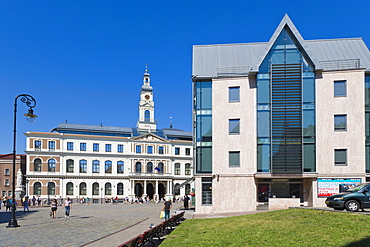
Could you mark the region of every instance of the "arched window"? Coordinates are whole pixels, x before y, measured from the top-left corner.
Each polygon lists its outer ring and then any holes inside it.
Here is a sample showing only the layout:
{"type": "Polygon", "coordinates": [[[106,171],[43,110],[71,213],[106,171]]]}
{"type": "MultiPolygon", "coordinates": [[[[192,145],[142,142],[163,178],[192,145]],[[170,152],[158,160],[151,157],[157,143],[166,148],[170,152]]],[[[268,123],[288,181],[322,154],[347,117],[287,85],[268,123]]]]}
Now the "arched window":
{"type": "Polygon", "coordinates": [[[135,165],[135,172],[137,173],[141,173],[142,171],[142,166],[141,162],[137,162],[135,165]]]}
{"type": "Polygon", "coordinates": [[[99,173],[100,171],[100,161],[96,160],[95,159],[92,163],[92,172],[95,173],[99,173]]]}
{"type": "Polygon", "coordinates": [[[87,195],[87,186],[85,182],[81,182],[83,183],[80,183],[79,194],[80,195],[87,195]]]}
{"type": "Polygon", "coordinates": [[[105,161],[105,173],[112,173],[112,161],[105,161]]]}
{"type": "Polygon", "coordinates": [[[157,167],[158,167],[158,173],[164,173],[164,164],[161,162],[160,162],[157,167]]]}
{"type": "Polygon", "coordinates": [[[123,183],[118,183],[117,186],[117,195],[123,195],[123,183]]]}
{"type": "Polygon", "coordinates": [[[33,194],[36,195],[41,195],[41,183],[39,182],[35,182],[33,185],[33,194]]]}
{"type": "Polygon", "coordinates": [[[48,195],[55,195],[55,183],[53,182],[48,182],[48,186],[46,187],[48,187],[47,192],[48,190],[48,195]]]}
{"type": "Polygon", "coordinates": [[[150,122],[150,112],[151,111],[147,110],[145,112],[145,122],[150,122]]]}
{"type": "Polygon", "coordinates": [[[181,167],[180,163],[175,163],[175,175],[180,175],[181,173],[181,167]]]}
{"type": "Polygon", "coordinates": [[[92,195],[99,195],[99,184],[96,182],[94,182],[92,186],[93,191],[92,195]]]}
{"type": "Polygon", "coordinates": [[[153,171],[153,163],[152,162],[148,162],[147,165],[147,173],[152,173],[153,171]]]}
{"type": "Polygon", "coordinates": [[[51,172],[55,172],[55,169],[56,163],[55,159],[49,159],[48,162],[48,171],[51,172]]]}
{"type": "Polygon", "coordinates": [[[70,159],[69,158],[66,162],[66,172],[69,173],[73,173],[74,171],[74,160],[70,159]]]}
{"type": "Polygon", "coordinates": [[[117,173],[124,173],[124,162],[122,161],[118,161],[117,164],[117,173]]]}
{"type": "Polygon", "coordinates": [[[80,160],[79,163],[79,169],[80,173],[87,173],[87,161],[85,160],[80,160]]]}
{"type": "Polygon", "coordinates": [[[187,163],[186,165],[185,163],[185,175],[191,175],[191,164],[187,163]]]}
{"type": "Polygon", "coordinates": [[[112,188],[111,183],[106,183],[105,186],[105,195],[112,195],[112,192],[111,188],[111,186],[112,188]]]}
{"type": "Polygon", "coordinates": [[[180,184],[178,183],[176,183],[174,187],[174,194],[176,195],[180,195],[180,184]]]}
{"type": "Polygon", "coordinates": [[[36,158],[34,161],[34,171],[41,171],[42,163],[41,159],[40,158],[36,158]]]}
{"type": "Polygon", "coordinates": [[[66,186],[66,195],[73,195],[73,183],[72,182],[68,182],[66,186]]]}

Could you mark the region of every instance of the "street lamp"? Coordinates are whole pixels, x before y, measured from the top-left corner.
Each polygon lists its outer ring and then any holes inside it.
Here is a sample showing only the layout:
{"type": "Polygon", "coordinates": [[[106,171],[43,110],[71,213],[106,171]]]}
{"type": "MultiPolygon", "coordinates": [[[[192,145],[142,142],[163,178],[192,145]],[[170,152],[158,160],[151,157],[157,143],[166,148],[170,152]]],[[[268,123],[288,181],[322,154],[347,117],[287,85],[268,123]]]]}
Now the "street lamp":
{"type": "Polygon", "coordinates": [[[103,188],[101,188],[101,204],[103,204],[103,188]]]}
{"type": "Polygon", "coordinates": [[[18,95],[15,99],[14,106],[14,118],[13,139],[13,160],[12,171],[13,169],[12,178],[12,198],[13,196],[12,205],[12,216],[8,224],[7,228],[20,227],[17,222],[16,218],[16,214],[15,193],[15,173],[16,167],[15,169],[16,149],[16,121],[17,105],[17,101],[20,97],[21,102],[25,103],[29,108],[28,113],[24,114],[26,117],[28,122],[32,123],[37,117],[37,116],[33,114],[33,109],[36,105],[36,101],[35,100],[32,96],[25,94],[20,94],[22,95],[18,95]]]}
{"type": "Polygon", "coordinates": [[[28,189],[29,179],[26,179],[26,195],[28,198],[28,189]]]}

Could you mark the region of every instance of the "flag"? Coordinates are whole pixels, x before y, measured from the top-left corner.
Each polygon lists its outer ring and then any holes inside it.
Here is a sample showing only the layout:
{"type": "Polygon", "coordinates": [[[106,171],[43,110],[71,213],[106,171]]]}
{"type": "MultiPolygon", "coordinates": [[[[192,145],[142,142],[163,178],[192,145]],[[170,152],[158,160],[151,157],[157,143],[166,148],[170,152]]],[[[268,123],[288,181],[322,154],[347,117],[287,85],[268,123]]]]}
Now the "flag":
{"type": "Polygon", "coordinates": [[[160,171],[162,170],[158,167],[155,167],[155,170],[159,172],[160,171]]]}

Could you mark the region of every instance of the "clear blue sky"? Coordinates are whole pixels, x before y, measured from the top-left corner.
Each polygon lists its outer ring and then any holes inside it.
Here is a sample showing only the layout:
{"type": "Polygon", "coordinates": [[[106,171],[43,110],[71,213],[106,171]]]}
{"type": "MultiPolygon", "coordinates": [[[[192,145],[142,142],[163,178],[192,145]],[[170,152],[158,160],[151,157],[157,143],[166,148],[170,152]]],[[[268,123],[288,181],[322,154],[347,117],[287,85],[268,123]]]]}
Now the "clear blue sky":
{"type": "Polygon", "coordinates": [[[258,42],[267,42],[283,17],[287,12],[305,40],[360,37],[370,46],[370,20],[369,15],[370,1],[319,0],[305,1],[276,0],[254,1],[198,1],[194,0],[182,1],[132,1],[128,0],[104,1],[74,1],[29,0],[25,1],[0,1],[0,76],[1,88],[0,107],[1,111],[0,126],[0,153],[12,153],[13,108],[14,100],[17,95],[24,93],[32,95],[36,100],[35,114],[39,115],[37,121],[32,124],[27,123],[22,115],[29,108],[24,104],[18,101],[17,153],[25,153],[25,137],[23,133],[27,131],[40,131],[47,132],[66,120],[71,123],[129,127],[135,127],[138,116],[139,95],[146,61],[148,62],[152,85],[154,89],[155,115],[159,128],[169,127],[169,117],[173,117],[173,127],[191,131],[192,87],[191,79],[192,45],[258,42]]]}

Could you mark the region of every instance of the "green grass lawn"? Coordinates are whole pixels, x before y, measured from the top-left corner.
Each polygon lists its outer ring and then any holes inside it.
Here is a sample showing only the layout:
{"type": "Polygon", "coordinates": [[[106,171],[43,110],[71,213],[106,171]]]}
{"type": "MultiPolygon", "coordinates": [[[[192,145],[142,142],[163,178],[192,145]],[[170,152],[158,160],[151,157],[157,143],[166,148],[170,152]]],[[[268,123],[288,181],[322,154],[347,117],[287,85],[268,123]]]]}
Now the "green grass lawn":
{"type": "Polygon", "coordinates": [[[289,209],[283,210],[267,212],[250,215],[223,218],[203,219],[189,219],[182,222],[163,242],[161,246],[249,246],[362,246],[370,246],[370,216],[353,213],[342,213],[305,209],[289,209]]]}

